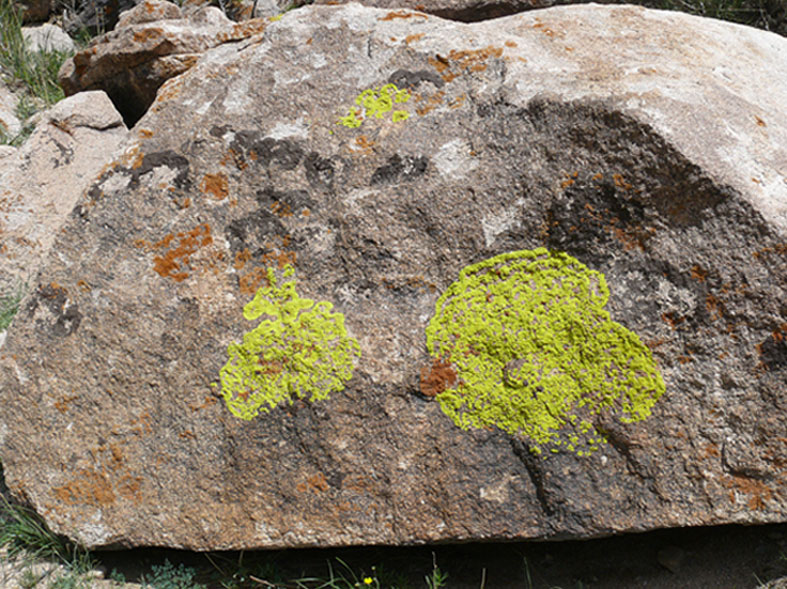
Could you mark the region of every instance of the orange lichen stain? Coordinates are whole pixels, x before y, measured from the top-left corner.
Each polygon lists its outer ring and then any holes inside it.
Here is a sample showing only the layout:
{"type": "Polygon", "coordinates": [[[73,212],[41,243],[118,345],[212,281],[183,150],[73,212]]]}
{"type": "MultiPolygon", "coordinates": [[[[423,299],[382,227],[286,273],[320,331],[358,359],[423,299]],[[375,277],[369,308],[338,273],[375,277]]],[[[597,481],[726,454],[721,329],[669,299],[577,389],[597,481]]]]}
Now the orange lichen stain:
{"type": "Polygon", "coordinates": [[[532,26],[535,29],[537,29],[545,35],[550,38],[563,38],[565,35],[561,32],[557,32],[549,27],[545,24],[541,22],[538,22],[532,26]]]}
{"type": "Polygon", "coordinates": [[[133,35],[133,41],[140,43],[145,43],[152,39],[155,39],[162,36],[163,30],[159,28],[151,28],[153,27],[135,31],[133,35]]]}
{"type": "Polygon", "coordinates": [[[767,125],[764,120],[763,120],[758,116],[755,115],[755,120],[757,125],[761,127],[766,127],[767,125]]]}
{"type": "Polygon", "coordinates": [[[69,408],[68,404],[72,401],[78,398],[80,396],[75,394],[71,396],[65,396],[59,400],[54,403],[55,408],[61,413],[67,412],[69,408]]]}
{"type": "Polygon", "coordinates": [[[249,296],[254,296],[259,288],[268,282],[267,269],[259,267],[252,269],[239,277],[239,289],[242,294],[249,296]]]}
{"type": "Polygon", "coordinates": [[[578,172],[575,172],[571,174],[565,173],[566,180],[561,183],[561,188],[565,189],[566,188],[574,184],[578,176],[578,172]]]}
{"type": "Polygon", "coordinates": [[[706,459],[712,457],[717,458],[721,456],[720,450],[716,444],[712,443],[708,443],[704,448],[702,453],[700,457],[702,459],[706,459]]]}
{"type": "Polygon", "coordinates": [[[83,280],[79,280],[77,283],[78,288],[82,291],[85,292],[90,292],[91,288],[89,284],[83,280]]]}
{"type": "Polygon", "coordinates": [[[751,179],[753,183],[760,184],[761,184],[761,181],[759,179],[752,177],[751,179]]]}
{"type": "Polygon", "coordinates": [[[666,343],[666,339],[661,338],[653,340],[643,340],[643,342],[651,351],[655,350],[666,343]]]}
{"type": "Polygon", "coordinates": [[[311,491],[315,493],[325,492],[329,490],[330,487],[323,473],[318,473],[307,478],[307,480],[298,484],[296,488],[299,492],[303,493],[307,491],[311,491]]]}
{"type": "Polygon", "coordinates": [[[209,407],[219,401],[216,397],[210,395],[206,395],[202,402],[189,405],[189,407],[191,410],[196,412],[209,407]]]}
{"type": "Polygon", "coordinates": [[[138,133],[141,137],[145,138],[149,138],[153,137],[154,133],[151,129],[138,129],[138,133]]]}
{"type": "Polygon", "coordinates": [[[518,47],[517,43],[513,41],[509,40],[504,42],[505,47],[514,48],[518,47]]]}
{"type": "Polygon", "coordinates": [[[152,420],[149,412],[145,411],[139,415],[139,417],[131,420],[130,424],[135,427],[131,428],[131,431],[137,435],[150,434],[153,430],[151,426],[152,420]]]}
{"type": "Polygon", "coordinates": [[[378,20],[385,21],[391,21],[395,19],[407,19],[416,17],[420,17],[425,19],[429,18],[425,14],[419,13],[408,12],[404,10],[400,10],[396,11],[392,11],[387,14],[378,20]]]}
{"type": "Polygon", "coordinates": [[[707,271],[702,269],[699,265],[694,265],[691,269],[691,278],[700,282],[705,282],[707,275],[707,271]]]}
{"type": "Polygon", "coordinates": [[[712,320],[718,320],[722,318],[724,307],[723,303],[717,298],[712,294],[708,293],[706,296],[706,300],[705,302],[706,308],[710,315],[712,320]]]}
{"type": "Polygon", "coordinates": [[[153,106],[158,107],[158,103],[175,99],[179,96],[182,88],[182,83],[179,77],[174,77],[167,80],[159,89],[156,96],[156,100],[153,106]]]}
{"type": "MultiPolygon", "coordinates": [[[[445,91],[439,91],[427,98],[422,106],[416,108],[416,113],[421,116],[426,114],[433,110],[442,103],[445,95],[445,91]]],[[[424,99],[419,95],[415,101],[419,102],[424,99]]]]}
{"type": "Polygon", "coordinates": [[[122,498],[136,502],[141,501],[141,494],[140,490],[142,481],[142,477],[133,477],[129,475],[126,475],[122,477],[117,485],[117,492],[122,498]]]}
{"type": "Polygon", "coordinates": [[[568,52],[573,52],[574,50],[574,48],[569,46],[566,46],[565,49],[568,52]]]}
{"type": "Polygon", "coordinates": [[[669,325],[672,329],[676,329],[678,325],[680,325],[685,319],[685,317],[676,316],[673,312],[669,312],[662,314],[662,320],[669,325]]]}
{"type": "MultiPolygon", "coordinates": [[[[452,100],[448,104],[449,109],[456,109],[462,107],[466,99],[466,94],[463,94],[459,96],[452,100]]],[[[475,154],[470,154],[473,155],[475,154]]]]}
{"type": "Polygon", "coordinates": [[[428,58],[428,63],[436,69],[444,81],[449,83],[459,76],[466,72],[479,72],[485,70],[487,66],[486,61],[492,57],[501,58],[503,50],[500,47],[489,46],[475,50],[451,50],[447,57],[439,55],[428,58]]]}
{"type": "Polygon", "coordinates": [[[766,509],[766,501],[773,499],[773,491],[765,485],[762,481],[738,475],[732,475],[724,484],[726,488],[731,489],[729,494],[731,502],[736,503],[736,491],[749,497],[748,498],[747,505],[750,510],[762,510],[766,509]]]}
{"type": "Polygon", "coordinates": [[[248,248],[246,248],[243,250],[235,253],[235,259],[233,263],[233,267],[237,270],[241,270],[251,259],[251,254],[248,248]]]}
{"type": "Polygon", "coordinates": [[[354,139],[355,147],[350,149],[350,153],[360,154],[368,154],[372,153],[375,142],[371,140],[365,135],[360,135],[354,139]]]}
{"type": "Polygon", "coordinates": [[[82,504],[97,506],[108,506],[115,502],[116,497],[111,485],[104,474],[91,470],[81,470],[79,477],[66,484],[53,489],[55,497],[60,501],[69,505],[82,504]]]}
{"type": "Polygon", "coordinates": [[[281,218],[284,218],[293,216],[293,213],[289,204],[278,201],[276,201],[271,204],[271,211],[275,214],[281,218]]]}
{"type": "MultiPolygon", "coordinates": [[[[226,167],[232,162],[239,170],[243,171],[248,167],[248,163],[244,159],[242,155],[238,153],[233,149],[229,149],[228,151],[220,161],[220,165],[226,167]]],[[[253,150],[250,154],[251,160],[257,160],[257,154],[253,150]]]]}
{"type": "Polygon", "coordinates": [[[623,177],[619,174],[613,174],[613,179],[615,186],[627,190],[631,189],[632,185],[626,182],[623,177]]]}
{"type": "Polygon", "coordinates": [[[178,436],[183,439],[196,439],[196,435],[190,430],[185,430],[181,432],[179,432],[178,436]]]}
{"type": "Polygon", "coordinates": [[[413,34],[406,36],[404,40],[405,44],[409,45],[412,42],[417,41],[421,39],[425,36],[425,33],[416,33],[418,34],[413,34]]]}
{"type": "Polygon", "coordinates": [[[190,276],[186,269],[190,267],[190,256],[196,252],[199,248],[204,247],[213,243],[209,224],[202,224],[187,232],[181,232],[177,234],[169,234],[153,245],[142,239],[134,240],[135,247],[151,250],[169,249],[163,255],[157,255],[153,257],[154,271],[164,278],[171,278],[177,282],[181,282],[190,276]],[[170,249],[171,243],[177,239],[179,245],[170,249]]]}
{"type": "Polygon", "coordinates": [[[311,45],[313,41],[313,38],[311,37],[304,43],[307,45],[311,45]]]}
{"type": "Polygon", "coordinates": [[[234,40],[239,40],[264,31],[268,23],[262,18],[255,18],[238,23],[233,25],[232,32],[231,34],[234,40]]]}
{"type": "Polygon", "coordinates": [[[787,243],[782,243],[774,246],[770,246],[762,248],[753,254],[758,259],[767,254],[772,254],[772,253],[783,256],[787,255],[787,243]]]}
{"type": "Polygon", "coordinates": [[[599,181],[603,179],[603,174],[600,172],[599,172],[592,177],[593,180],[599,181]]]}
{"type": "Polygon", "coordinates": [[[457,375],[451,363],[440,359],[434,359],[431,365],[422,367],[420,377],[420,390],[423,395],[430,397],[435,397],[454,385],[457,380],[457,375]]]}
{"type": "Polygon", "coordinates": [[[296,259],[296,253],[289,251],[281,251],[277,252],[270,252],[263,255],[260,261],[267,266],[269,266],[275,263],[279,269],[283,269],[286,265],[295,265],[296,259]]]}
{"type": "Polygon", "coordinates": [[[434,57],[429,57],[427,61],[431,65],[439,72],[437,73],[442,73],[450,68],[450,65],[447,59],[438,54],[434,57]]]}
{"type": "Polygon", "coordinates": [[[202,191],[212,195],[217,200],[223,200],[229,195],[228,181],[226,175],[221,172],[214,174],[205,174],[202,181],[201,186],[202,191]]]}

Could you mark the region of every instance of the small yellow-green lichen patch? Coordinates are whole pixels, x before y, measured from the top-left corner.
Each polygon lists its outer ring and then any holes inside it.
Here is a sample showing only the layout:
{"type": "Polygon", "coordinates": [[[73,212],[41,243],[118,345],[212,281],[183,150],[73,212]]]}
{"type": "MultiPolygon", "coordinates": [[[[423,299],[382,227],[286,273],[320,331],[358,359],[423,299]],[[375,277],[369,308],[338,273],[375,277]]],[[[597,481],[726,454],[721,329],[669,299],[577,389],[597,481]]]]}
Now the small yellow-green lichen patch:
{"type": "Polygon", "coordinates": [[[593,424],[596,414],[607,413],[626,423],[645,419],[666,389],[650,352],[636,335],[612,320],[604,308],[610,294],[603,274],[589,269],[570,255],[540,248],[503,254],[468,267],[437,301],[435,314],[426,330],[428,350],[433,358],[450,362],[457,375],[456,384],[436,396],[444,412],[462,429],[495,426],[511,434],[525,436],[533,452],[564,450],[587,456],[606,440],[593,424]]]}
{"type": "Polygon", "coordinates": [[[394,105],[409,102],[410,94],[408,90],[399,88],[394,84],[387,84],[380,88],[368,89],[360,93],[355,100],[356,106],[349,109],[348,115],[339,119],[338,124],[351,128],[360,127],[366,118],[384,118],[388,112],[392,112],[392,121],[397,122],[405,120],[411,115],[405,110],[394,110],[394,105]]]}
{"type": "Polygon", "coordinates": [[[258,326],[244,335],[243,344],[231,343],[228,347],[228,361],[220,372],[223,397],[230,411],[242,419],[251,420],[261,412],[267,412],[283,401],[291,402],[296,398],[308,398],[313,401],[326,399],[330,393],[342,390],[353,373],[355,359],[361,356],[358,341],[348,336],[342,313],[332,312],[332,303],[324,301],[315,304],[313,300],[299,297],[295,289],[296,283],[292,266],[288,265],[283,269],[283,280],[279,280],[273,268],[267,270],[267,286],[261,287],[252,300],[244,308],[243,316],[250,321],[263,317],[258,326]]]}

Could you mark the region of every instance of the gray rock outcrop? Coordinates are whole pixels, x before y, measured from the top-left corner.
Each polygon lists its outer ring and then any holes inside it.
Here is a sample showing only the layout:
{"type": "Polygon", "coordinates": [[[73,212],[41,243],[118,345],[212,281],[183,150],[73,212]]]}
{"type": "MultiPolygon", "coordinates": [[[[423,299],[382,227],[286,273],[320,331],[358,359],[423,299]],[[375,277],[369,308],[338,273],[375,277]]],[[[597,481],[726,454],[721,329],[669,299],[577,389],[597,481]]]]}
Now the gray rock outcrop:
{"type": "Polygon", "coordinates": [[[89,546],[154,545],[204,550],[596,536],[666,527],[787,521],[787,246],[787,39],[715,20],[631,7],[571,5],[470,25],[418,13],[349,5],[295,9],[242,43],[214,47],[184,74],[167,81],[119,154],[93,182],[64,224],[0,352],[0,450],[10,491],[32,504],[53,529],[89,546]]]}
{"type": "Polygon", "coordinates": [[[101,92],[86,92],[62,101],[36,117],[36,129],[23,145],[0,159],[0,293],[15,292],[33,278],[82,192],[89,187],[95,176],[109,160],[113,151],[128,134],[120,117],[105,94],[101,92]]]}

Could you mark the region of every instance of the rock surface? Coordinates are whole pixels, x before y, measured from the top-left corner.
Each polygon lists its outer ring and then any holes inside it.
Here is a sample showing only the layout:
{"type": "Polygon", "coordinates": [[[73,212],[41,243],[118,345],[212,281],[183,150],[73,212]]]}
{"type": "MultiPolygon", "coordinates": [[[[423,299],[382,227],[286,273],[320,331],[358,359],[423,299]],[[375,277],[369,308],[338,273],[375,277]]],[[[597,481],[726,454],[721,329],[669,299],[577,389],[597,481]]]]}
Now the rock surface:
{"type": "Polygon", "coordinates": [[[71,37],[67,34],[58,26],[47,23],[42,25],[34,27],[22,27],[22,33],[30,51],[42,51],[49,52],[56,51],[67,52],[74,51],[76,47],[71,37]]]}
{"type": "Polygon", "coordinates": [[[51,527],[89,546],[120,544],[212,549],[593,536],[674,526],[787,520],[787,342],[787,150],[787,41],[773,34],[710,20],[631,7],[565,6],[468,26],[405,10],[388,11],[352,5],[295,9],[248,41],[210,49],[190,71],[166,83],[124,148],[74,208],[10,331],[0,359],[0,449],[10,490],[36,507],[51,527]]]}
{"type": "Polygon", "coordinates": [[[105,94],[101,92],[86,92],[65,100],[37,116],[35,131],[20,148],[0,159],[0,293],[14,292],[33,278],[55,239],[61,226],[71,212],[80,195],[90,184],[127,133],[120,117],[105,94]]]}
{"type": "Polygon", "coordinates": [[[16,115],[17,98],[8,88],[2,80],[0,80],[0,136],[4,135],[9,138],[16,136],[21,131],[21,123],[16,115]]]}
{"type": "Polygon", "coordinates": [[[217,45],[243,39],[264,29],[266,21],[257,19],[239,23],[232,22],[216,7],[202,7],[186,18],[175,4],[161,0],[146,0],[120,16],[117,29],[93,40],[90,46],[65,62],[59,73],[59,81],[67,96],[81,91],[100,89],[108,94],[130,128],[154,101],[158,89],[165,81],[184,72],[194,64],[202,52],[217,45]]]}

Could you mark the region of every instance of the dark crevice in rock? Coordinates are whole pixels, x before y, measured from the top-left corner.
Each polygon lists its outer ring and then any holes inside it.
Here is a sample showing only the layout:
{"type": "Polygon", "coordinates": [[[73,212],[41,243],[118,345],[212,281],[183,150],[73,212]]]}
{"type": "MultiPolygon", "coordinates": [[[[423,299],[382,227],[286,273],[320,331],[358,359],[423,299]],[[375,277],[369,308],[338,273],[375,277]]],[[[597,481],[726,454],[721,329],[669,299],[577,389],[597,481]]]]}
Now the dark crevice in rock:
{"type": "Polygon", "coordinates": [[[501,4],[490,4],[479,6],[471,6],[464,8],[452,8],[432,10],[427,11],[436,16],[450,20],[468,23],[478,22],[513,15],[524,11],[528,9],[518,4],[499,3],[501,4]]]}
{"type": "Polygon", "coordinates": [[[525,443],[515,437],[511,437],[509,441],[514,454],[525,468],[536,491],[536,497],[543,513],[549,517],[555,516],[555,508],[549,498],[544,479],[544,473],[541,463],[542,459],[532,453],[525,443]]]}

